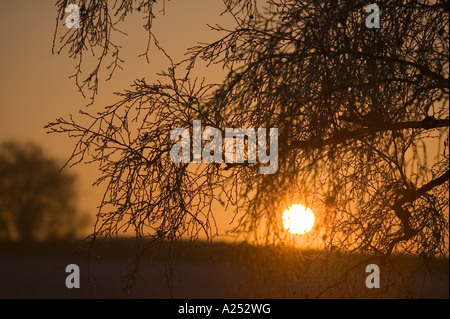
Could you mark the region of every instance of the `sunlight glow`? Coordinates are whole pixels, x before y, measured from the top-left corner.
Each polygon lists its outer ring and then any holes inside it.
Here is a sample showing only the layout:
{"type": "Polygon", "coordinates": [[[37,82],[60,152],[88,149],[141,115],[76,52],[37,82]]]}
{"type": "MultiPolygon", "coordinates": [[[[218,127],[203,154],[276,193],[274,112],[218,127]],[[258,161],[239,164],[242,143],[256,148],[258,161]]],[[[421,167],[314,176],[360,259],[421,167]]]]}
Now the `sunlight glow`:
{"type": "Polygon", "coordinates": [[[311,230],[314,224],[314,215],[311,209],[299,204],[300,205],[293,205],[289,208],[285,210],[282,217],[284,226],[290,233],[295,234],[303,234],[311,230]]]}

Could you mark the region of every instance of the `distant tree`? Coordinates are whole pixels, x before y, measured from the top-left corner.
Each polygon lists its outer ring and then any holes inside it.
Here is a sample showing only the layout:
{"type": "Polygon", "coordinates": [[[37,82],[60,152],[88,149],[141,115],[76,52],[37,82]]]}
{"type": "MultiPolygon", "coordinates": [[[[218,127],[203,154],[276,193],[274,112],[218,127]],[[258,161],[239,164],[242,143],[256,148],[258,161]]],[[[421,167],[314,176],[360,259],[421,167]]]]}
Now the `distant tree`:
{"type": "MultiPolygon", "coordinates": [[[[395,255],[420,254],[424,262],[449,253],[448,218],[448,195],[449,163],[448,132],[449,120],[448,1],[404,1],[380,0],[381,27],[368,29],[365,24],[367,1],[309,0],[267,0],[263,11],[257,1],[224,1],[227,11],[236,21],[236,29],[212,28],[224,34],[217,41],[192,48],[186,61],[172,64],[157,83],[149,84],[143,79],[135,81],[132,88],[119,94],[121,101],[98,112],[88,113],[89,125],[70,119],[59,119],[47,126],[52,132],[68,132],[78,140],[71,160],[76,163],[88,157],[99,164],[107,189],[94,235],[112,235],[122,229],[133,228],[137,237],[164,238],[175,241],[186,234],[195,240],[201,232],[212,238],[216,233],[213,205],[219,202],[236,212],[237,232],[244,235],[257,233],[263,224],[264,234],[257,237],[267,244],[279,242],[281,209],[299,200],[313,206],[318,220],[314,233],[327,252],[339,251],[368,254],[385,265],[395,255]],[[228,127],[279,128],[279,166],[276,174],[260,175],[259,164],[218,165],[174,164],[170,159],[170,131],[179,127],[190,128],[194,119],[201,119],[203,127],[210,126],[223,130],[228,127]],[[230,71],[221,85],[213,85],[191,78],[190,72],[198,59],[221,64],[230,71]]],[[[111,35],[115,27],[111,11],[119,21],[139,7],[148,15],[147,29],[151,30],[154,1],[116,1],[115,12],[103,1],[87,1],[80,29],[69,31],[60,43],[70,46],[69,54],[80,58],[86,46],[99,46],[104,49],[102,57],[118,56],[118,46],[112,44],[111,35]],[[102,14],[108,17],[93,25],[92,18],[102,14]]],[[[98,67],[83,83],[97,83],[98,67]]],[[[65,2],[58,2],[61,14],[65,2]]]]}
{"type": "Polygon", "coordinates": [[[44,155],[42,151],[37,145],[30,143],[23,143],[5,142],[0,145],[0,238],[6,240],[18,239],[24,241],[46,240],[72,238],[81,230],[76,227],[86,226],[81,223],[82,219],[78,219],[76,203],[75,175],[60,172],[60,165],[55,160],[44,155]]]}

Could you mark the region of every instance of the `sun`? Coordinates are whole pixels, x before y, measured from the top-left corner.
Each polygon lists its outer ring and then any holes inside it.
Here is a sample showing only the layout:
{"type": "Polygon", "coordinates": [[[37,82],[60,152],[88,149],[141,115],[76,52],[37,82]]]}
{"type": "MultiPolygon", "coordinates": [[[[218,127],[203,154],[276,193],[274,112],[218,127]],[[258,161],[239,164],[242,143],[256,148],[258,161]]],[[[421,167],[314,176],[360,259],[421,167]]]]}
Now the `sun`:
{"type": "Polygon", "coordinates": [[[312,210],[300,204],[296,205],[293,205],[289,208],[285,210],[282,217],[284,226],[290,233],[295,234],[302,234],[306,233],[311,230],[314,224],[315,217],[312,210]]]}

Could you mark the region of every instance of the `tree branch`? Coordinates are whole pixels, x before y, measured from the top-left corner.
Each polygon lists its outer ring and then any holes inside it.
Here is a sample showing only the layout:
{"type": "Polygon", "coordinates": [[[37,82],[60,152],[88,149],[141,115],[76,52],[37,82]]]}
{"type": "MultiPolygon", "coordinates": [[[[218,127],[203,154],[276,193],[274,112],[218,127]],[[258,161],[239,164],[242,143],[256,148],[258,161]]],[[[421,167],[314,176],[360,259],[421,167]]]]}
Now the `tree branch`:
{"type": "Polygon", "coordinates": [[[450,173],[448,169],[446,172],[437,178],[425,184],[421,187],[419,189],[410,191],[410,192],[399,199],[397,199],[392,207],[395,210],[399,208],[404,204],[409,202],[411,203],[431,190],[436,187],[444,183],[448,180],[449,180],[449,175],[450,173]]]}
{"type": "Polygon", "coordinates": [[[334,133],[330,138],[324,139],[317,137],[313,137],[305,141],[293,141],[290,147],[304,149],[319,148],[325,146],[334,144],[334,145],[343,143],[349,140],[359,139],[371,134],[382,132],[399,130],[410,129],[425,129],[425,130],[444,127],[449,127],[449,119],[436,119],[432,117],[427,117],[420,121],[412,121],[393,123],[385,123],[377,128],[371,127],[364,127],[350,131],[346,130],[341,130],[334,133]]]}

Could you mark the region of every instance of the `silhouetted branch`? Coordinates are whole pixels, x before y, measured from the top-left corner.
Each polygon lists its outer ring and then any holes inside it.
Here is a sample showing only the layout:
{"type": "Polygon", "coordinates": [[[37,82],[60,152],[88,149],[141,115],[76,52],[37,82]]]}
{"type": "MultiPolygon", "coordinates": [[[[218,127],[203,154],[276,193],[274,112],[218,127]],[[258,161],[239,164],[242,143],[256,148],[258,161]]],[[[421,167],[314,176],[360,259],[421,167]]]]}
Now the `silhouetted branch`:
{"type": "Polygon", "coordinates": [[[322,139],[314,137],[307,141],[294,141],[290,143],[292,148],[308,149],[315,148],[320,148],[329,145],[333,145],[335,146],[353,140],[363,139],[376,134],[388,131],[392,131],[410,129],[418,129],[427,130],[439,128],[449,127],[449,119],[435,119],[426,118],[421,121],[413,121],[394,123],[383,123],[379,124],[375,127],[366,127],[350,131],[341,131],[334,133],[332,137],[326,139],[322,139]]]}

